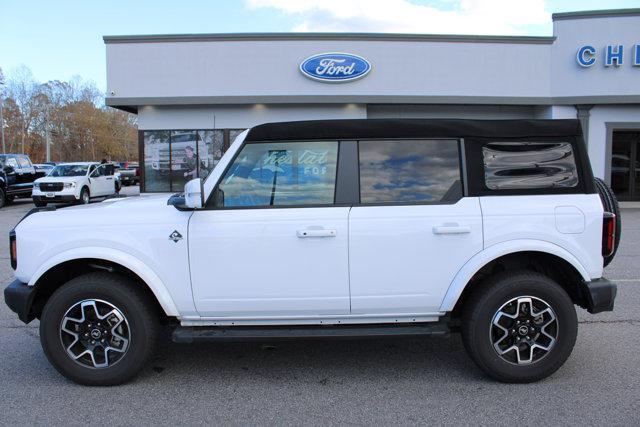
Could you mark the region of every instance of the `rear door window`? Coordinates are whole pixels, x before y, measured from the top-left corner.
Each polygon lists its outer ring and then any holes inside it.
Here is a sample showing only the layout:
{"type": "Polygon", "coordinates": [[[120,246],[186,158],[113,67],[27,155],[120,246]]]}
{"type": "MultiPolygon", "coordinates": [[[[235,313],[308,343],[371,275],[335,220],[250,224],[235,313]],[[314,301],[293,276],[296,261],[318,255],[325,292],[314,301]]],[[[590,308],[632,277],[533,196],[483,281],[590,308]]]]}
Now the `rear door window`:
{"type": "Polygon", "coordinates": [[[483,146],[484,177],[486,188],[493,190],[536,189],[555,188],[572,188],[578,185],[578,173],[572,146],[569,142],[494,142],[483,146]]]}
{"type": "Polygon", "coordinates": [[[28,157],[26,156],[15,156],[17,157],[17,161],[19,165],[22,169],[27,169],[32,167],[31,163],[28,157]]]}
{"type": "Polygon", "coordinates": [[[373,140],[359,142],[360,198],[360,204],[454,203],[462,197],[462,188],[460,167],[459,140],[373,140]]]}

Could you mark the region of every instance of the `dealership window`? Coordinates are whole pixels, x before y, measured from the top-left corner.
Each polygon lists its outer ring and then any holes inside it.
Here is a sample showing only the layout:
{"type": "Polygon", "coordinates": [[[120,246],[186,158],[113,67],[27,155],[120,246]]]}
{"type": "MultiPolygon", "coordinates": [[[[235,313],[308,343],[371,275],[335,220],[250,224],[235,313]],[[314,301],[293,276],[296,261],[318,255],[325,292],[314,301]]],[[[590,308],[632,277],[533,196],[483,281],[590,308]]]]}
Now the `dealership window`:
{"type": "Polygon", "coordinates": [[[567,142],[493,142],[483,147],[484,174],[486,187],[492,190],[527,189],[556,188],[567,188],[576,187],[578,183],[578,176],[575,159],[571,144],[567,142]]]}
{"type": "Polygon", "coordinates": [[[360,200],[362,204],[393,203],[453,203],[463,196],[460,176],[459,145],[457,140],[385,140],[383,141],[363,141],[359,142],[360,184],[360,200]]]}
{"type": "Polygon", "coordinates": [[[334,203],[338,146],[338,142],[331,141],[321,142],[287,142],[247,144],[235,159],[218,186],[216,198],[216,207],[256,207],[310,205],[328,205],[334,203]]]}
{"type": "Polygon", "coordinates": [[[229,140],[231,135],[240,133],[245,129],[222,129],[208,130],[151,130],[141,132],[143,155],[143,164],[144,177],[141,190],[147,192],[182,192],[186,182],[197,177],[205,179],[216,165],[230,144],[229,140]]]}

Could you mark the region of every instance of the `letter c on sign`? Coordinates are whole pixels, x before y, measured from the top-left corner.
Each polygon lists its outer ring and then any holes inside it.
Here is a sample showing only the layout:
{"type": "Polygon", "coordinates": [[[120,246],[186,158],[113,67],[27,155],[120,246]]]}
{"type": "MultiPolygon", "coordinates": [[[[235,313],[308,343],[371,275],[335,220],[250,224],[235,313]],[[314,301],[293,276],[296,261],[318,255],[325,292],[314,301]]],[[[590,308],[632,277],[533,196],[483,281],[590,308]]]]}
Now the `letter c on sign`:
{"type": "Polygon", "coordinates": [[[587,45],[582,47],[578,50],[576,58],[579,65],[583,67],[590,67],[595,64],[596,60],[595,56],[596,50],[593,46],[587,45]]]}

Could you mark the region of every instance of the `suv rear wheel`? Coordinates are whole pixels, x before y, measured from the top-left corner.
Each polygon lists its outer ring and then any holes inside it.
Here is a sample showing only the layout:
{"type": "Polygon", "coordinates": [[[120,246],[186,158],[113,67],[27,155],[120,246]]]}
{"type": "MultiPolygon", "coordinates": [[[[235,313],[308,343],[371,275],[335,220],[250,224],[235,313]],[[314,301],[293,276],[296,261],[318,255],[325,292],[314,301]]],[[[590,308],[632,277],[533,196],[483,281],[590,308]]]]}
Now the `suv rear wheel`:
{"type": "Polygon", "coordinates": [[[567,293],[555,282],[542,274],[526,271],[500,273],[490,278],[469,296],[465,304],[462,332],[463,342],[467,351],[478,367],[491,377],[503,382],[523,383],[537,381],[552,374],[561,367],[570,355],[574,346],[577,334],[577,317],[573,303],[567,293]]]}
{"type": "Polygon", "coordinates": [[[110,273],[90,273],[71,280],[56,291],[46,303],[40,320],[40,337],[42,346],[48,359],[61,374],[77,383],[85,385],[113,385],[123,383],[135,375],[143,366],[155,347],[159,331],[158,315],[138,285],[125,277],[110,273]]]}

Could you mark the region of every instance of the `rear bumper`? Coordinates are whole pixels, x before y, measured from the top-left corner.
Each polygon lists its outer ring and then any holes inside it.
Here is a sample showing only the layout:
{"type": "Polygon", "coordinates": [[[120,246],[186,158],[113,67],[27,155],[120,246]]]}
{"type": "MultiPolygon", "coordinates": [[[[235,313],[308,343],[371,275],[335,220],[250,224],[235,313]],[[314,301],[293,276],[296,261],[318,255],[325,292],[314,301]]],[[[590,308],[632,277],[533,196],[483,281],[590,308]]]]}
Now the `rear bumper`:
{"type": "Polygon", "coordinates": [[[594,314],[606,311],[612,311],[614,307],[614,303],[617,292],[617,285],[606,279],[601,278],[589,282],[585,282],[583,288],[586,295],[586,308],[588,312],[594,314]]]}
{"type": "Polygon", "coordinates": [[[18,315],[19,319],[25,323],[28,323],[36,317],[31,310],[35,293],[35,287],[26,284],[16,279],[10,285],[5,288],[4,293],[5,302],[10,309],[18,315]]]}

